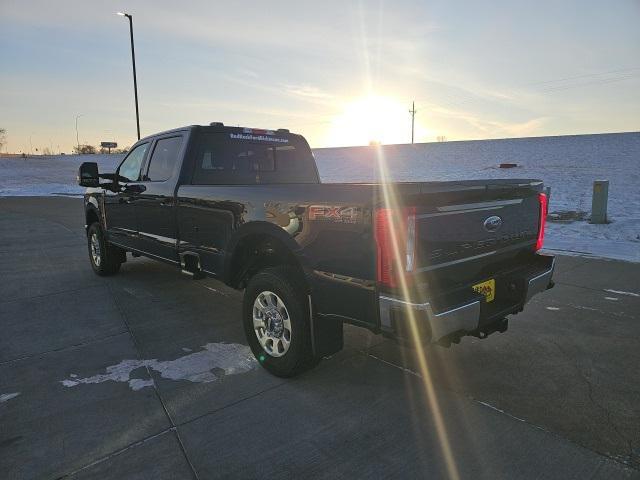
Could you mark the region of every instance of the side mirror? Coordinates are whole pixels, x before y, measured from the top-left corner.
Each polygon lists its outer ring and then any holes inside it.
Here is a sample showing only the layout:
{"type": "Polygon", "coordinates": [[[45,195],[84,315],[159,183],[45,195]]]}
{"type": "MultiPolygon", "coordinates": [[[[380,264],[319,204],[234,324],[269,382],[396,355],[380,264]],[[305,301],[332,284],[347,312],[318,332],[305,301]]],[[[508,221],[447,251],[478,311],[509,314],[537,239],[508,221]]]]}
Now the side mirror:
{"type": "Polygon", "coordinates": [[[99,179],[98,166],[96,162],[85,162],[80,165],[78,172],[77,179],[79,186],[90,187],[99,187],[99,179]]]}

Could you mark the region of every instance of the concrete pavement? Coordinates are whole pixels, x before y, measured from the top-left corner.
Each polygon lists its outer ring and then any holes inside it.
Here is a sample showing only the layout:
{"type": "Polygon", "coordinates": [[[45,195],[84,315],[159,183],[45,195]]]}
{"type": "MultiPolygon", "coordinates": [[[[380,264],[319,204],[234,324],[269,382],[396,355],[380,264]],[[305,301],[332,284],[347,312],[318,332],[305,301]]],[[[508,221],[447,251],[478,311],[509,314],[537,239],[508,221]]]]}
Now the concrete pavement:
{"type": "Polygon", "coordinates": [[[118,275],[107,279],[95,276],[88,264],[81,203],[77,198],[0,198],[0,471],[5,478],[300,478],[640,478],[640,296],[640,264],[559,256],[555,289],[536,297],[525,312],[511,318],[509,331],[484,340],[468,339],[450,349],[430,348],[426,355],[432,389],[419,368],[415,352],[356,328],[346,327],[345,349],[306,374],[291,380],[275,379],[249,360],[239,319],[241,295],[212,280],[192,281],[171,267],[145,259],[129,259],[118,275]]]}

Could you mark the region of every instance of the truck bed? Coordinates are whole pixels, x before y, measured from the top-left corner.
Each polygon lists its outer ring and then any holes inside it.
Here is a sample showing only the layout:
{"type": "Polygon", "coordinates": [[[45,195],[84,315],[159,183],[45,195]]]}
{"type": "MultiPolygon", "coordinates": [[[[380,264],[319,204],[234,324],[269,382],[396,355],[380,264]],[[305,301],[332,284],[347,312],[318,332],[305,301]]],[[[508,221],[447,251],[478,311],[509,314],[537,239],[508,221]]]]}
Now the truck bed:
{"type": "MultiPolygon", "coordinates": [[[[302,184],[238,186],[208,186],[180,185],[177,194],[179,235],[178,251],[197,251],[206,270],[225,278],[225,259],[238,242],[237,233],[245,228],[247,233],[261,225],[297,253],[312,286],[318,314],[341,319],[379,331],[384,329],[379,317],[379,295],[398,296],[417,302],[431,301],[436,308],[445,309],[452,302],[458,301],[459,292],[473,292],[471,285],[487,279],[504,275],[514,268],[524,269],[534,266],[539,256],[534,254],[540,213],[538,199],[543,183],[532,179],[511,179],[381,184],[364,183],[302,184]],[[377,273],[376,212],[388,208],[400,214],[407,208],[415,209],[415,256],[413,268],[406,277],[411,288],[402,291],[401,285],[389,286],[381,285],[377,273]],[[503,222],[497,232],[486,231],[484,220],[497,215],[503,222]]],[[[518,302],[511,302],[512,310],[518,310],[518,302]]],[[[505,299],[501,283],[499,297],[505,299]]]]}

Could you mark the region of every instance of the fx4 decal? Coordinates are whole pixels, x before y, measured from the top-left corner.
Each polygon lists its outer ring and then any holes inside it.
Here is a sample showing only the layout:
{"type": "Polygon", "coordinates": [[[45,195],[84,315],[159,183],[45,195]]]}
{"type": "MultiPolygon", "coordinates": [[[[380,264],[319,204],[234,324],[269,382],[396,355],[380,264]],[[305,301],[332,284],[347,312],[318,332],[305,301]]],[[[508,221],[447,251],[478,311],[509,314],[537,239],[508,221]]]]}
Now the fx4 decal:
{"type": "Polygon", "coordinates": [[[343,206],[321,205],[310,205],[308,209],[309,220],[330,221],[340,223],[348,223],[352,224],[360,222],[362,217],[360,208],[355,206],[343,206]]]}

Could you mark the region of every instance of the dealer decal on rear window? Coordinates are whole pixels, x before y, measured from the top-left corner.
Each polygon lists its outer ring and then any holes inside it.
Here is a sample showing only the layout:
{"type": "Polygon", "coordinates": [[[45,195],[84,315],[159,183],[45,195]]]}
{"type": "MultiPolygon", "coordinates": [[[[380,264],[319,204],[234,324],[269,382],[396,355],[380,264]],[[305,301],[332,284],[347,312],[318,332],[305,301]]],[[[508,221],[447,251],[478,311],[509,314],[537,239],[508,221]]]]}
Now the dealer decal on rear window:
{"type": "Polygon", "coordinates": [[[278,137],[262,135],[246,134],[234,133],[230,133],[229,135],[231,139],[241,140],[262,141],[278,143],[287,143],[290,141],[286,138],[278,137]]]}
{"type": "Polygon", "coordinates": [[[361,216],[361,211],[359,207],[351,206],[312,205],[310,205],[308,209],[309,220],[313,220],[328,221],[340,223],[359,223],[361,216]]]}

